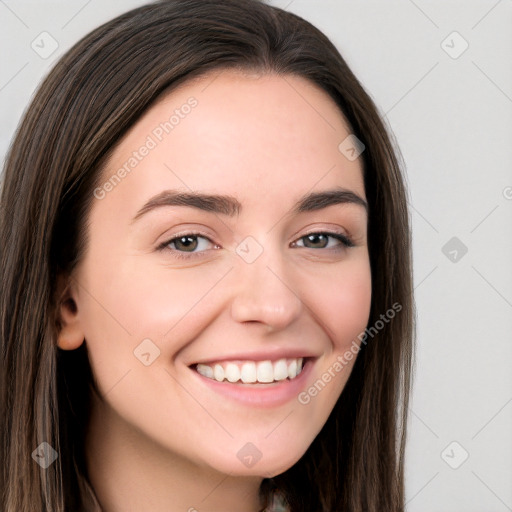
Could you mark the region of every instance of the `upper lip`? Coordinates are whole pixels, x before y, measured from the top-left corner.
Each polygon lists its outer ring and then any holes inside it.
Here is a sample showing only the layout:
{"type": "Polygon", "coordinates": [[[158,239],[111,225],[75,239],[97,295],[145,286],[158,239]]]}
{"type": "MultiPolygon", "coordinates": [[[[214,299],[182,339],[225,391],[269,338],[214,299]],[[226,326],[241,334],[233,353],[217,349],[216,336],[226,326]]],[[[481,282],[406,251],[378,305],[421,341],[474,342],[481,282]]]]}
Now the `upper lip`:
{"type": "Polygon", "coordinates": [[[247,351],[201,358],[190,365],[197,364],[207,364],[212,362],[221,361],[246,360],[249,361],[264,361],[268,360],[275,361],[281,359],[308,358],[316,358],[318,356],[306,350],[297,348],[288,349],[284,349],[259,351],[247,351]]]}

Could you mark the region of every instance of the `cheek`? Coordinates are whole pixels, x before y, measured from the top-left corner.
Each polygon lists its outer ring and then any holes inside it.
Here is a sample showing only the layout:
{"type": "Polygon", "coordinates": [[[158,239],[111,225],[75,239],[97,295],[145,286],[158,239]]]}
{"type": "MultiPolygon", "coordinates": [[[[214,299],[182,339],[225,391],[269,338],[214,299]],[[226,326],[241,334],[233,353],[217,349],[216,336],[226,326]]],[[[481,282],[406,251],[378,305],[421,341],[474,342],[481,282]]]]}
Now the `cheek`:
{"type": "Polygon", "coordinates": [[[113,289],[111,300],[121,300],[123,305],[119,315],[132,332],[134,339],[153,338],[176,351],[182,338],[179,334],[185,331],[189,333],[188,338],[193,339],[202,319],[209,317],[213,298],[217,292],[226,286],[222,279],[230,269],[229,265],[217,265],[206,268],[199,267],[181,268],[168,268],[161,263],[155,264],[126,266],[119,269],[118,277],[119,285],[118,290],[125,289],[122,295],[113,289]]]}
{"type": "Polygon", "coordinates": [[[322,287],[316,293],[311,302],[314,312],[331,341],[332,351],[338,353],[347,349],[366,328],[370,313],[372,292],[371,285],[371,274],[369,263],[364,259],[348,263],[338,274],[331,272],[328,277],[324,278],[322,287]]]}
{"type": "MultiPolygon", "coordinates": [[[[168,269],[159,264],[142,265],[135,260],[110,253],[108,257],[91,254],[77,278],[81,285],[80,309],[91,363],[99,383],[107,387],[126,371],[141,366],[134,353],[144,340],[151,340],[160,352],[155,362],[157,367],[166,361],[185,344],[200,334],[203,319],[209,315],[215,288],[224,286],[221,280],[229,269],[218,266],[205,272],[198,268],[180,269],[168,269]]],[[[151,344],[145,346],[151,348],[151,344]]]]}
{"type": "Polygon", "coordinates": [[[319,420],[318,425],[319,429],[327,419],[345,386],[356,360],[360,342],[358,338],[366,329],[371,307],[371,272],[368,260],[361,259],[347,264],[337,275],[330,272],[330,279],[323,279],[323,288],[311,297],[311,308],[318,322],[330,340],[330,345],[325,351],[323,357],[319,360],[314,382],[298,396],[298,402],[309,410],[310,414],[319,420]]]}

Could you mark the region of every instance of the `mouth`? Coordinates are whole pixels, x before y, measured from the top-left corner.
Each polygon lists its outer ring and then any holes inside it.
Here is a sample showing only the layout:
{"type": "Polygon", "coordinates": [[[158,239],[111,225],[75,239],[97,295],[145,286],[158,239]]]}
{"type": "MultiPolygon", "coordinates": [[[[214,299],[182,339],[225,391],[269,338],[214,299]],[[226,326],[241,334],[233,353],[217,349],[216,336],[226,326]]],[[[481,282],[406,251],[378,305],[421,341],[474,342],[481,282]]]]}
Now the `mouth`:
{"type": "Polygon", "coordinates": [[[272,356],[268,354],[257,354],[240,355],[236,358],[212,360],[205,360],[188,366],[195,378],[198,394],[211,392],[226,399],[248,407],[269,408],[276,408],[294,401],[307,386],[316,370],[316,363],[319,357],[308,354],[293,353],[272,356]]]}
{"type": "Polygon", "coordinates": [[[207,364],[203,363],[194,364],[190,367],[199,374],[207,379],[218,382],[225,382],[233,384],[270,384],[294,380],[300,375],[309,358],[300,357],[298,358],[282,358],[275,360],[264,360],[260,361],[246,360],[214,361],[207,364]]]}

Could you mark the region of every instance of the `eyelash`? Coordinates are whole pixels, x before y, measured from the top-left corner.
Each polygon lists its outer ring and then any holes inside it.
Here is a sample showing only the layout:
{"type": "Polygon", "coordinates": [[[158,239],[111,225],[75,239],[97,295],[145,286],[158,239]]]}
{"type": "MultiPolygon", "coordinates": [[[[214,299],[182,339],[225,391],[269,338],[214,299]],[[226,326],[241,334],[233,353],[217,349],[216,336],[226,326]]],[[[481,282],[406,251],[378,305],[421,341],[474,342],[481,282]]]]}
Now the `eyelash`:
{"type": "MultiPolygon", "coordinates": [[[[189,253],[175,249],[171,249],[167,246],[181,238],[189,237],[200,238],[204,238],[211,243],[214,243],[208,237],[201,233],[197,232],[187,232],[189,233],[180,234],[164,242],[157,247],[158,251],[168,250],[174,253],[173,257],[180,259],[189,259],[202,256],[201,255],[204,251],[189,253]]],[[[350,248],[356,246],[350,238],[342,233],[326,231],[314,231],[304,235],[296,240],[301,240],[311,235],[326,235],[335,239],[341,242],[342,247],[334,248],[320,248],[320,249],[333,251],[337,252],[346,248],[350,248]]],[[[308,248],[314,250],[320,250],[318,249],[308,248]]]]}

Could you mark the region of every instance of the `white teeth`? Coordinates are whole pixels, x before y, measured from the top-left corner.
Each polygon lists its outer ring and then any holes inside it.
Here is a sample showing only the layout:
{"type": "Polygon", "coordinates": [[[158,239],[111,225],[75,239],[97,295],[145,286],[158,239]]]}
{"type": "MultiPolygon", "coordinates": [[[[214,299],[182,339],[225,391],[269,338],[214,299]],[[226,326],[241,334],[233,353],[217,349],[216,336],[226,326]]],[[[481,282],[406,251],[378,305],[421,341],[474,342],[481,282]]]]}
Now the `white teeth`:
{"type": "Polygon", "coordinates": [[[226,366],[225,373],[225,377],[228,381],[233,383],[238,381],[239,379],[240,381],[240,371],[237,365],[232,363],[228,363],[226,366]]]}
{"type": "Polygon", "coordinates": [[[290,379],[294,378],[297,374],[297,362],[296,360],[292,360],[292,362],[288,366],[287,370],[288,372],[288,376],[290,379]]]}
{"type": "Polygon", "coordinates": [[[220,364],[216,364],[214,368],[214,377],[216,381],[222,382],[224,379],[225,374],[224,369],[220,364]]]}
{"type": "Polygon", "coordinates": [[[247,362],[242,365],[241,372],[241,379],[243,383],[253,383],[257,381],[257,375],[256,366],[255,362],[247,362]]]}
{"type": "Polygon", "coordinates": [[[278,381],[286,379],[288,376],[288,367],[285,359],[281,359],[274,363],[273,368],[274,380],[278,381]]]}
{"type": "Polygon", "coordinates": [[[198,364],[196,370],[197,368],[198,373],[199,373],[204,376],[210,378],[214,378],[214,372],[212,368],[210,366],[202,364],[198,364]]]}
{"type": "Polygon", "coordinates": [[[257,378],[258,382],[264,383],[268,383],[273,382],[274,378],[273,371],[273,366],[271,361],[262,361],[257,364],[257,378]]]}
{"type": "Polygon", "coordinates": [[[216,380],[220,382],[227,380],[228,382],[235,383],[240,381],[244,383],[270,383],[287,379],[293,379],[302,372],[303,358],[289,359],[282,358],[274,362],[268,360],[256,362],[254,361],[216,363],[212,365],[204,364],[196,364],[196,371],[204,377],[216,380]]]}

